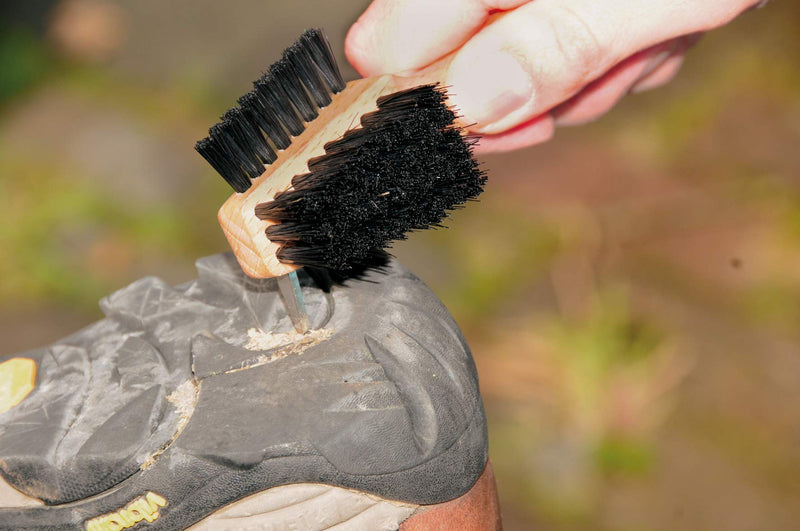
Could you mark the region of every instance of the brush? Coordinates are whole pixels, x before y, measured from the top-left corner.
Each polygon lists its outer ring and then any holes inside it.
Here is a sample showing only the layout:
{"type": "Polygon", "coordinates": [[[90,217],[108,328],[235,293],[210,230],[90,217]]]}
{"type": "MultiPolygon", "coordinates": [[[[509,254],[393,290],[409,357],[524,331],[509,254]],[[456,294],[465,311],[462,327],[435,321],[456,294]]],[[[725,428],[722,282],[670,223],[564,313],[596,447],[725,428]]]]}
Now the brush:
{"type": "Polygon", "coordinates": [[[236,191],[219,209],[218,220],[244,272],[254,278],[276,277],[293,324],[300,333],[309,329],[295,270],[304,266],[344,270],[370,263],[396,240],[404,239],[408,232],[438,226],[450,211],[479,196],[487,178],[471,154],[476,138],[468,136],[456,122],[456,113],[448,106],[446,90],[437,83],[419,83],[423,78],[404,79],[388,75],[357,80],[344,84],[328,41],[320,29],[307,30],[254,84],[253,90],[238,99],[239,105],[225,113],[195,148],[236,191]]]}

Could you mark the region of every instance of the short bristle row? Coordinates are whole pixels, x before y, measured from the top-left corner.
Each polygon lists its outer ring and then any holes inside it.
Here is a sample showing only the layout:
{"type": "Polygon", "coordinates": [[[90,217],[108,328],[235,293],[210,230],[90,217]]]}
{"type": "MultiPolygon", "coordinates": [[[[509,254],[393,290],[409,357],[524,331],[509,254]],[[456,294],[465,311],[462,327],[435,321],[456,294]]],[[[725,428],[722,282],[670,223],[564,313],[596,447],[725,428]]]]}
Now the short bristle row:
{"type": "Polygon", "coordinates": [[[246,191],[251,185],[250,180],[264,173],[265,166],[277,160],[277,151],[287,148],[291,143],[291,137],[301,134],[305,129],[305,123],[316,119],[319,109],[330,104],[332,95],[341,91],[345,86],[326,37],[319,28],[306,31],[297,41],[284,51],[282,57],[253,83],[254,89],[237,100],[240,106],[226,112],[219,123],[209,129],[209,136],[198,142],[195,148],[224,179],[238,192],[246,191]]]}
{"type": "Polygon", "coordinates": [[[308,161],[309,172],[295,177],[292,182],[293,188],[276,196],[274,201],[257,205],[257,217],[275,222],[267,230],[268,239],[282,246],[277,254],[280,261],[296,265],[346,269],[359,265],[395,240],[404,239],[408,232],[440,225],[448,212],[481,194],[486,177],[472,156],[473,141],[454,125],[455,113],[445,105],[446,93],[438,85],[426,85],[384,96],[377,101],[378,109],[362,117],[360,127],[349,131],[340,139],[325,144],[325,155],[308,161]]]}

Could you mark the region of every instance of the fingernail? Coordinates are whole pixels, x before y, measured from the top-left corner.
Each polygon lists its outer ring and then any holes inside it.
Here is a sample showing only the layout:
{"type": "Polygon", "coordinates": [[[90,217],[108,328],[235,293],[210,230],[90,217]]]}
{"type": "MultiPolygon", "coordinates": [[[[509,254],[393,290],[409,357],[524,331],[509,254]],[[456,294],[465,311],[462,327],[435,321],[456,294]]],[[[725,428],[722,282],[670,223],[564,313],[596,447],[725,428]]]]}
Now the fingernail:
{"type": "Polygon", "coordinates": [[[515,57],[509,53],[502,51],[481,54],[471,50],[467,50],[457,56],[450,66],[447,78],[451,100],[466,122],[476,123],[476,131],[482,130],[528,103],[533,95],[533,83],[529,74],[515,57]]]}

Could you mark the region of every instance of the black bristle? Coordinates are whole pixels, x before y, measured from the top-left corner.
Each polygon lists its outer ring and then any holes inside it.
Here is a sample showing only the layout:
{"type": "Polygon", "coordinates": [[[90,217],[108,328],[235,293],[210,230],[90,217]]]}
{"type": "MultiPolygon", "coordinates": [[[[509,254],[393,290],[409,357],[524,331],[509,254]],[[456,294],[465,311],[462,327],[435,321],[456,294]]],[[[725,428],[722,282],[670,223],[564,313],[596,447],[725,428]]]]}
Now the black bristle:
{"type": "Polygon", "coordinates": [[[216,141],[229,156],[232,163],[237,164],[245,173],[250,178],[258,177],[265,169],[256,156],[243,141],[236,122],[228,121],[224,120],[211,128],[209,132],[212,140],[216,141]]]}
{"type": "Polygon", "coordinates": [[[284,51],[281,59],[272,65],[262,77],[255,81],[253,90],[238,99],[241,107],[226,112],[221,122],[210,129],[208,138],[198,142],[196,149],[238,193],[247,190],[251,180],[264,172],[264,164],[269,164],[277,159],[276,150],[286,149],[291,143],[291,136],[297,136],[305,130],[305,123],[314,120],[318,115],[318,109],[331,103],[331,96],[345,87],[327,40],[321,30],[307,30],[296,42],[284,51]]]}
{"type": "Polygon", "coordinates": [[[386,248],[395,240],[404,239],[408,232],[440,225],[448,212],[481,194],[486,178],[471,155],[474,141],[453,125],[456,116],[445,104],[445,91],[436,85],[425,85],[379,98],[377,111],[362,117],[361,127],[347,132],[341,139],[325,144],[325,154],[308,162],[309,172],[292,179],[293,189],[277,194],[274,200],[255,207],[258,218],[276,222],[267,229],[267,237],[281,246],[277,255],[280,261],[297,265],[344,269],[363,263],[378,250],[386,248]]]}
{"type": "Polygon", "coordinates": [[[270,108],[265,107],[255,92],[249,92],[243,96],[238,100],[242,109],[252,124],[261,129],[264,133],[272,142],[277,149],[286,149],[291,143],[291,139],[285,129],[281,126],[275,113],[270,108]]]}
{"type": "Polygon", "coordinates": [[[209,137],[197,141],[195,147],[196,151],[207,160],[212,167],[238,192],[245,192],[250,186],[250,181],[248,177],[240,167],[232,163],[230,155],[222,149],[220,145],[209,137]]]}
{"type": "Polygon", "coordinates": [[[274,111],[280,121],[292,136],[296,136],[303,132],[305,128],[302,118],[298,115],[294,108],[285,88],[281,86],[280,81],[274,77],[272,66],[270,70],[254,83],[254,93],[262,100],[264,107],[274,111]]]}
{"type": "Polygon", "coordinates": [[[313,61],[311,51],[302,39],[297,42],[284,53],[284,57],[292,67],[296,77],[302,81],[307,90],[317,107],[321,108],[327,106],[331,101],[331,97],[330,90],[323,80],[316,65],[313,61]]]}
{"type": "MultiPolygon", "coordinates": [[[[257,158],[256,162],[260,162],[263,164],[270,164],[276,160],[277,155],[268,144],[258,128],[254,127],[250,121],[245,115],[241,108],[237,108],[229,109],[222,117],[224,122],[229,122],[233,138],[237,144],[247,153],[252,153],[257,158]]],[[[254,178],[264,172],[264,167],[257,167],[258,174],[250,176],[254,178]]]]}
{"type": "Polygon", "coordinates": [[[318,116],[316,106],[307,93],[301,76],[303,72],[298,72],[288,57],[290,49],[286,51],[281,59],[270,67],[270,71],[275,81],[281,86],[301,117],[305,122],[309,122],[318,116]]]}
{"type": "Polygon", "coordinates": [[[328,41],[323,32],[319,29],[309,29],[301,36],[300,40],[309,51],[311,57],[328,87],[333,93],[337,93],[343,90],[346,86],[343,80],[328,41]]]}

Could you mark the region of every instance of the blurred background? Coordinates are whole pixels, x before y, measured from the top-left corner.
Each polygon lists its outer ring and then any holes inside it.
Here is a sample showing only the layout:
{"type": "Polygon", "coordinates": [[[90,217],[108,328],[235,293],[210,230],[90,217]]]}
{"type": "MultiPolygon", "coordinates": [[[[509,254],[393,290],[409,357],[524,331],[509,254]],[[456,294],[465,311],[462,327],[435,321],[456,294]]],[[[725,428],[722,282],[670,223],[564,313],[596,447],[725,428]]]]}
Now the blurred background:
{"type": "MultiPolygon", "coordinates": [[[[476,357],[489,419],[491,448],[507,530],[796,529],[800,518],[800,60],[800,3],[774,2],[705,37],[669,87],[629,98],[598,123],[561,131],[546,145],[482,159],[491,179],[481,201],[453,215],[450,230],[420,233],[395,248],[395,254],[432,287],[459,321],[476,357]]],[[[349,78],[356,76],[341,54],[346,30],[366,6],[367,1],[51,0],[0,3],[0,284],[0,355],[45,345],[101,317],[96,300],[142,276],[155,275],[175,284],[194,277],[194,259],[228,248],[214,216],[231,191],[193,150],[193,143],[305,27],[324,26],[349,78]]]]}

